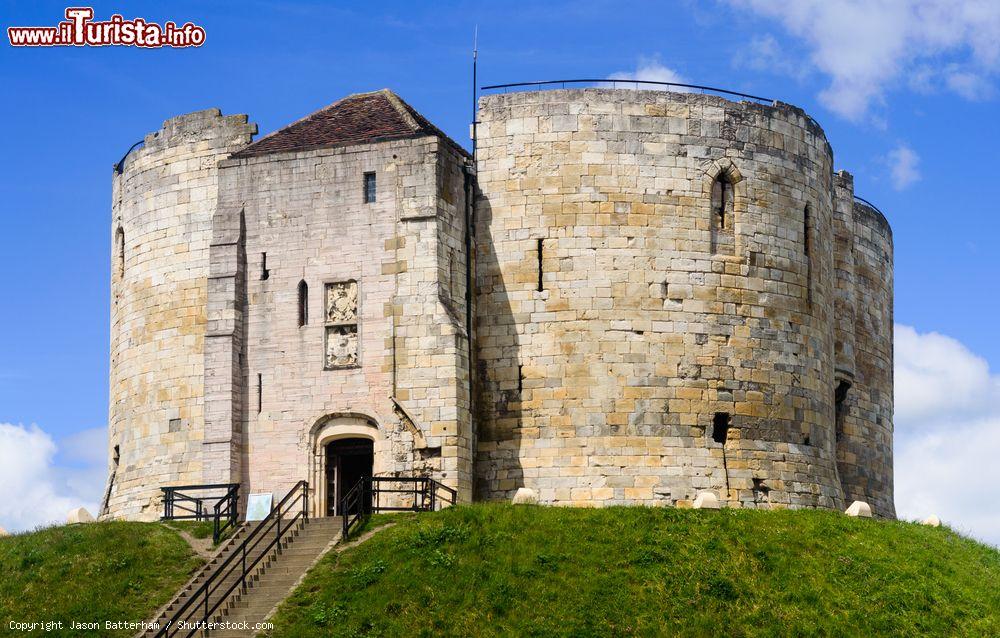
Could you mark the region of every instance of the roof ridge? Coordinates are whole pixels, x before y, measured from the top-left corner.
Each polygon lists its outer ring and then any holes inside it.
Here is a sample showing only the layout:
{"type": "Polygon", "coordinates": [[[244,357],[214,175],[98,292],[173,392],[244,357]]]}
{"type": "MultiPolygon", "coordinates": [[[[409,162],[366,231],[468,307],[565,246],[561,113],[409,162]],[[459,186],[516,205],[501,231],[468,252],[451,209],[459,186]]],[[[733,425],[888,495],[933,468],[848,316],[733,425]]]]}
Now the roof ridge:
{"type": "Polygon", "coordinates": [[[252,141],[250,145],[256,144],[288,129],[299,124],[320,113],[328,110],[343,102],[353,99],[380,94],[387,91],[391,93],[390,89],[384,88],[378,90],[372,91],[353,93],[338,99],[333,102],[312,111],[298,119],[291,122],[280,128],[257,139],[252,141]]]}
{"type": "Polygon", "coordinates": [[[463,155],[469,155],[468,151],[450,137],[401,97],[393,92],[389,89],[383,89],[390,93],[393,97],[413,120],[417,122],[418,126],[418,131],[422,131],[430,135],[435,136],[453,147],[463,155]]]}
{"type": "Polygon", "coordinates": [[[385,88],[380,91],[394,108],[411,128],[414,132],[418,132],[425,129],[410,112],[405,103],[401,98],[388,88],[385,88]]]}
{"type": "Polygon", "coordinates": [[[381,141],[410,137],[433,136],[441,139],[464,155],[469,154],[388,87],[377,90],[350,94],[316,110],[254,141],[231,156],[235,158],[381,141]]]}
{"type": "Polygon", "coordinates": [[[243,149],[253,146],[305,121],[319,113],[327,110],[346,100],[356,96],[353,94],[341,98],[325,106],[315,110],[294,121],[289,123],[284,126],[269,133],[251,142],[248,146],[243,149]]]}

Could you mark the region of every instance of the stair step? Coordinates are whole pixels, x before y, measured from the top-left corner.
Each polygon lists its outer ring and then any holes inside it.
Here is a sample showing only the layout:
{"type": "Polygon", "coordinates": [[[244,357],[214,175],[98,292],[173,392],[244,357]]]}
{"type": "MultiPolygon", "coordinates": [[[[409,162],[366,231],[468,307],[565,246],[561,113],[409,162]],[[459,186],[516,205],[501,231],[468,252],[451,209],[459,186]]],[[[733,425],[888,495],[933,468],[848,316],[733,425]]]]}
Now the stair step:
{"type": "MultiPolygon", "coordinates": [[[[259,544],[246,553],[246,565],[255,563],[243,581],[240,572],[244,558],[238,548],[251,526],[243,526],[226,541],[222,549],[208,562],[194,579],[178,593],[157,620],[161,626],[174,617],[211,577],[213,594],[211,601],[213,605],[222,593],[233,589],[216,608],[214,619],[248,623],[252,626],[261,621],[267,613],[290,594],[293,586],[324,550],[340,538],[342,525],[341,518],[319,518],[300,522],[283,534],[279,542],[265,550],[273,539],[262,536],[259,544]],[[212,576],[228,559],[227,574],[220,576],[212,576]]],[[[185,620],[200,620],[199,603],[195,602],[184,611],[185,620]]],[[[229,636],[245,636],[247,632],[233,631],[211,632],[210,638],[225,638],[229,636]]]]}

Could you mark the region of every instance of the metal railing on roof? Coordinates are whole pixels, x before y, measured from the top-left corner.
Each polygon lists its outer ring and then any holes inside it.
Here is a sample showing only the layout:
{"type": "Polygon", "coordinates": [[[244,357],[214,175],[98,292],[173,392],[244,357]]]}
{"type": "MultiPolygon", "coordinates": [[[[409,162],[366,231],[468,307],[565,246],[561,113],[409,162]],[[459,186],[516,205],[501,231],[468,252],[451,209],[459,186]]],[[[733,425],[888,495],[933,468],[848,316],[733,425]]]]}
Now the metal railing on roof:
{"type": "Polygon", "coordinates": [[[124,163],[128,156],[135,150],[140,147],[144,145],[144,140],[140,140],[132,145],[115,165],[114,167],[115,173],[121,175],[124,163]]]}
{"type": "Polygon", "coordinates": [[[708,86],[682,83],[645,80],[615,79],[603,78],[601,79],[576,79],[510,83],[484,86],[480,87],[481,90],[502,90],[506,93],[508,89],[538,87],[553,85],[559,85],[562,89],[568,84],[587,84],[610,85],[614,89],[620,84],[625,86],[632,85],[637,89],[642,85],[673,87],[745,98],[765,104],[774,104],[774,99],[708,86]]]}
{"type": "Polygon", "coordinates": [[[854,200],[858,201],[865,205],[866,205],[874,210],[884,217],[885,217],[884,213],[875,205],[869,201],[857,195],[854,195],[854,200]]]}

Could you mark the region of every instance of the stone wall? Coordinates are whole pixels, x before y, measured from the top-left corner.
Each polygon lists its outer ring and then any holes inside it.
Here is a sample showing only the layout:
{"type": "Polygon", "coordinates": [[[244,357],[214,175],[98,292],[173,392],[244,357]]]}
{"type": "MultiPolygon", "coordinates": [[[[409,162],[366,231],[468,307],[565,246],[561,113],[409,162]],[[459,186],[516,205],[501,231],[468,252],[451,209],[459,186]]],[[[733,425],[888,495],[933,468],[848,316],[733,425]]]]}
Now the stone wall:
{"type": "MultiPolygon", "coordinates": [[[[210,343],[206,355],[208,430],[218,445],[205,469],[205,481],[231,477],[252,489],[281,495],[298,480],[321,481],[322,450],[316,436],[328,423],[355,419],[375,441],[375,474],[428,474],[461,491],[467,500],[471,491],[471,452],[463,252],[465,203],[461,153],[432,136],[417,139],[233,159],[223,163],[212,267],[218,282],[209,292],[210,343]],[[363,202],[363,174],[376,173],[376,203],[363,202]],[[300,326],[298,297],[303,281],[308,292],[308,321],[300,326]]],[[[313,513],[322,512],[322,503],[315,502],[313,513]]]]}
{"type": "Polygon", "coordinates": [[[841,507],[855,498],[869,501],[877,514],[892,517],[892,235],[882,214],[855,201],[850,173],[832,174],[832,151],[816,121],[794,106],[736,103],[710,95],[588,88],[493,95],[481,100],[477,167],[454,143],[435,135],[317,150],[228,157],[248,144],[256,127],[215,109],[173,118],[129,156],[113,182],[110,446],[119,452],[108,515],[155,519],[162,485],[231,482],[279,497],[301,478],[314,484],[313,514],[323,514],[322,438],[337,432],[374,439],[376,474],[430,475],[457,489],[461,500],[509,498],[519,486],[535,488],[544,503],[685,505],[701,490],[713,490],[731,507],[841,507]],[[376,174],[376,202],[363,201],[364,174],[376,174]],[[466,237],[469,192],[475,192],[475,238],[466,237]]]}
{"type": "Polygon", "coordinates": [[[835,462],[834,417],[834,258],[832,153],[816,122],[794,107],[735,103],[712,96],[647,91],[584,89],[491,95],[480,102],[477,222],[477,335],[480,395],[476,493],[483,498],[507,498],[520,485],[537,489],[543,502],[576,505],[621,503],[684,504],[700,490],[714,489],[728,505],[841,507],[844,500],[835,462]],[[713,181],[721,174],[733,188],[733,246],[720,243],[711,208],[713,181]],[[805,207],[809,207],[809,255],[804,237],[805,207]]]}
{"type": "Polygon", "coordinates": [[[847,417],[843,425],[838,453],[838,464],[847,502],[858,500],[867,501],[878,516],[894,517],[893,484],[893,250],[891,230],[883,214],[862,202],[854,202],[852,207],[854,226],[855,292],[856,299],[854,329],[856,348],[856,377],[845,398],[847,417]]]}
{"type": "Polygon", "coordinates": [[[216,108],[167,119],[161,130],[145,136],[144,146],[127,156],[121,174],[113,174],[112,211],[112,280],[109,426],[111,470],[114,474],[107,515],[151,519],[160,516],[160,486],[202,482],[200,447],[204,432],[203,403],[203,349],[205,336],[209,241],[217,191],[217,162],[247,144],[257,128],[243,115],[222,116],[216,108]],[[115,446],[120,458],[115,464],[115,446]]]}

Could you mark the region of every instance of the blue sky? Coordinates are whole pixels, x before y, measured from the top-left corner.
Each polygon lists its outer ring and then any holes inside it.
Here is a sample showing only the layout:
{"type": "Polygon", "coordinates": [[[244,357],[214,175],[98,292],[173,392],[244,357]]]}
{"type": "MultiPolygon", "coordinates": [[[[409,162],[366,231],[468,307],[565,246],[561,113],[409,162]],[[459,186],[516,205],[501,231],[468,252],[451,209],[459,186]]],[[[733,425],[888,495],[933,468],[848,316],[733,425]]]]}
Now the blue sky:
{"type": "MultiPolygon", "coordinates": [[[[897,376],[919,378],[919,397],[941,394],[941,402],[915,410],[904,404],[897,423],[897,488],[925,491],[899,454],[910,444],[936,459],[954,430],[999,438],[1000,423],[988,410],[1000,396],[1000,348],[992,331],[998,312],[994,239],[1000,232],[1000,212],[993,173],[1000,134],[997,124],[1000,14],[989,2],[946,3],[937,0],[801,1],[792,8],[767,0],[687,2],[385,2],[360,5],[319,2],[94,2],[98,20],[117,12],[159,23],[192,21],[206,28],[207,44],[197,49],[76,48],[16,49],[0,44],[1,116],[6,125],[0,165],[0,238],[4,308],[0,315],[0,422],[31,440],[50,439],[36,449],[57,494],[91,503],[102,461],[84,450],[100,439],[107,414],[108,316],[111,167],[133,143],[173,115],[216,106],[226,113],[248,113],[264,134],[352,92],[390,87],[458,141],[467,142],[471,107],[471,50],[474,26],[479,24],[480,84],[559,78],[625,76],[673,78],[766,96],[799,105],[821,122],[834,149],[836,166],[854,172],[857,193],[879,205],[893,225],[896,251],[896,322],[914,328],[907,352],[897,351],[897,376]],[[979,388],[960,409],[947,402],[979,388]]],[[[2,2],[3,26],[52,25],[62,19],[65,3],[2,2]]],[[[969,529],[1000,542],[1000,522],[993,513],[984,521],[956,514],[969,529]]],[[[0,510],[0,524],[18,525],[18,517],[0,510]]],[[[947,508],[944,493],[925,506],[947,508]]],[[[955,467],[969,464],[959,447],[955,467]]]]}

